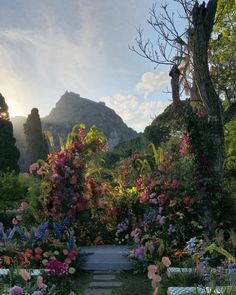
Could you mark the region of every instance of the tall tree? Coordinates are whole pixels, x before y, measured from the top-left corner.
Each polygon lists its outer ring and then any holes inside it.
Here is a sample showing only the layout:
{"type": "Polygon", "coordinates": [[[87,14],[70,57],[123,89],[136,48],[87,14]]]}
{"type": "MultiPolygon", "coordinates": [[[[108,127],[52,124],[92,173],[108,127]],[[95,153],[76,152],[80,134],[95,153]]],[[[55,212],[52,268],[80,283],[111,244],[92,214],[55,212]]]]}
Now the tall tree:
{"type": "Polygon", "coordinates": [[[0,93],[0,172],[5,172],[8,170],[14,170],[19,173],[18,159],[19,160],[20,153],[18,149],[15,144],[16,141],[13,135],[13,126],[10,120],[8,111],[8,107],[5,101],[5,98],[0,93]]]}
{"type": "Polygon", "coordinates": [[[210,69],[214,84],[218,93],[222,99],[226,102],[228,107],[232,105],[232,103],[236,101],[236,50],[235,52],[236,44],[236,0],[218,0],[218,3],[216,19],[217,20],[213,29],[213,37],[210,43],[210,49],[209,58],[211,66],[210,69]]]}
{"type": "MultiPolygon", "coordinates": [[[[213,29],[219,19],[219,15],[221,12],[231,0],[209,0],[207,4],[203,1],[201,5],[197,0],[175,0],[173,1],[179,3],[183,13],[182,18],[186,25],[180,33],[174,21],[174,13],[170,13],[166,5],[162,5],[162,12],[157,16],[155,5],[151,10],[151,15],[148,22],[157,33],[157,42],[148,41],[144,41],[142,29],[138,29],[137,47],[132,46],[131,49],[143,57],[158,65],[168,65],[172,67],[170,74],[172,81],[171,82],[173,103],[166,109],[164,113],[155,119],[158,127],[163,125],[162,117],[171,120],[171,116],[178,120],[181,119],[183,123],[182,127],[188,131],[194,150],[196,163],[198,167],[198,177],[202,178],[205,182],[205,186],[202,190],[203,210],[204,214],[203,223],[205,228],[209,234],[213,234],[215,228],[214,219],[214,207],[211,203],[212,199],[217,198],[222,201],[222,196],[217,195],[221,190],[224,173],[225,149],[225,143],[224,124],[232,119],[236,114],[236,102],[232,97],[229,99],[230,103],[227,109],[223,113],[222,103],[215,87],[218,83],[213,84],[212,77],[210,72],[209,65],[215,66],[215,72],[220,75],[224,67],[232,68],[232,62],[235,66],[235,61],[228,58],[230,54],[224,55],[224,50],[218,50],[216,57],[209,61],[209,57],[214,52],[214,48],[210,46],[213,29]],[[180,88],[189,90],[190,98],[184,101],[180,101],[178,92],[180,88]],[[220,65],[219,56],[221,59],[223,55],[224,65],[220,65]],[[218,9],[217,13],[217,3],[223,4],[218,9]],[[173,76],[173,68],[178,75],[173,76]],[[205,118],[199,121],[199,115],[205,118]],[[177,99],[178,104],[174,103],[177,99]],[[197,108],[195,103],[197,100],[197,108]],[[218,63],[217,67],[214,65],[218,63]]],[[[223,34],[230,34],[231,40],[230,44],[234,43],[235,37],[231,31],[230,26],[235,26],[235,22],[229,24],[227,30],[219,30],[223,34]]],[[[234,75],[229,70],[227,75],[222,76],[223,85],[226,77],[230,76],[234,81],[234,75]]],[[[235,83],[230,82],[224,86],[234,89],[235,83]]],[[[235,13],[230,4],[230,18],[234,17],[235,13]]],[[[233,46],[231,53],[235,53],[235,46],[233,46]]],[[[223,43],[227,44],[226,39],[223,43]]]]}
{"type": "Polygon", "coordinates": [[[209,121],[208,130],[212,142],[211,161],[209,165],[212,174],[217,175],[222,179],[223,175],[225,154],[224,141],[224,123],[230,120],[236,113],[236,103],[231,95],[230,100],[230,104],[227,110],[223,112],[219,95],[216,91],[213,83],[209,68],[210,62],[216,73],[223,72],[221,78],[223,84],[228,88],[223,91],[231,90],[235,94],[234,72],[230,71],[233,63],[235,69],[235,61],[228,56],[235,53],[235,46],[233,46],[235,37],[230,27],[235,27],[235,14],[234,5],[235,1],[227,0],[209,0],[207,6],[204,1],[200,6],[197,0],[193,1],[185,0],[175,0],[173,1],[179,3],[182,11],[182,19],[185,24],[182,29],[182,31],[178,30],[175,22],[174,13],[170,13],[167,5],[162,5],[161,13],[157,14],[156,6],[154,5],[150,12],[150,16],[148,22],[157,34],[157,39],[155,43],[150,40],[144,41],[142,28],[138,29],[137,47],[133,46],[130,49],[157,65],[167,65],[171,66],[170,74],[171,78],[172,94],[174,115],[178,114],[181,118],[186,117],[186,112],[182,110],[184,107],[179,98],[180,96],[178,92],[182,89],[188,89],[190,96],[190,103],[193,112],[204,111],[209,121]],[[221,39],[224,44],[230,43],[231,53],[224,54],[224,47],[220,48],[216,51],[216,56],[212,58],[214,47],[209,46],[211,39],[214,26],[216,27],[216,33],[222,34],[221,39]],[[230,76],[231,78],[228,83],[224,84],[225,76],[230,76]],[[223,70],[225,66],[229,69],[226,74],[223,70]],[[220,60],[224,59],[224,64],[220,66],[220,60]],[[227,29],[221,29],[227,23],[227,29]],[[227,33],[230,37],[230,42],[226,37],[227,33]],[[217,12],[217,5],[219,1],[218,14],[217,12]],[[209,56],[211,56],[211,60],[209,63],[209,56]],[[229,18],[231,22],[226,22],[229,18]]]}
{"type": "Polygon", "coordinates": [[[41,121],[39,115],[39,113],[37,108],[33,108],[28,116],[28,117],[24,125],[24,131],[26,138],[27,147],[28,159],[28,164],[35,162],[40,159],[45,160],[46,160],[47,156],[48,152],[49,154],[47,142],[42,133],[41,121]]]}

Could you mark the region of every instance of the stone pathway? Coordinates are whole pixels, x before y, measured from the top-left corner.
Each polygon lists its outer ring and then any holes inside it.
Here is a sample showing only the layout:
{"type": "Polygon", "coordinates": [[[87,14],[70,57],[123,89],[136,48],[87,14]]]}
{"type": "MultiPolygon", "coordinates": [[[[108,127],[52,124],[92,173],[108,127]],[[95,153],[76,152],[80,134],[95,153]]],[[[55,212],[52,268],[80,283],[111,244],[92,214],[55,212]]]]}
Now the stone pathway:
{"type": "Polygon", "coordinates": [[[96,270],[107,271],[111,270],[114,271],[129,270],[133,268],[133,264],[132,263],[128,258],[128,246],[108,245],[101,245],[103,246],[98,246],[82,247],[80,253],[86,255],[86,262],[83,268],[83,269],[88,270],[96,270]]]}
{"type": "Polygon", "coordinates": [[[118,281],[115,280],[116,278],[115,272],[109,272],[95,271],[93,277],[93,281],[90,283],[89,288],[85,293],[84,295],[112,295],[112,289],[116,288],[120,288],[122,287],[122,283],[118,281]]]}

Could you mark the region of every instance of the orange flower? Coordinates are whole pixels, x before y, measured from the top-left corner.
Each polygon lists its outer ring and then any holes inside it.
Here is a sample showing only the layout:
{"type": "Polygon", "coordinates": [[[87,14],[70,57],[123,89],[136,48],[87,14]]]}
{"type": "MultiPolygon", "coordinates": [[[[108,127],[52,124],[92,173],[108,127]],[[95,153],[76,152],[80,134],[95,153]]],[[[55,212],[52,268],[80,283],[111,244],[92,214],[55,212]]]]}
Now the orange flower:
{"type": "Polygon", "coordinates": [[[30,258],[32,254],[28,251],[26,250],[24,257],[24,262],[27,264],[31,263],[30,262],[29,258],[30,258]]]}
{"type": "Polygon", "coordinates": [[[175,251],[175,256],[179,257],[190,253],[182,251],[177,251],[176,253],[175,251]]]}
{"type": "Polygon", "coordinates": [[[196,254],[194,257],[194,261],[195,265],[198,265],[199,263],[199,258],[196,254]]]}
{"type": "Polygon", "coordinates": [[[4,256],[4,262],[6,265],[10,265],[11,263],[11,258],[8,256],[4,256]]]}

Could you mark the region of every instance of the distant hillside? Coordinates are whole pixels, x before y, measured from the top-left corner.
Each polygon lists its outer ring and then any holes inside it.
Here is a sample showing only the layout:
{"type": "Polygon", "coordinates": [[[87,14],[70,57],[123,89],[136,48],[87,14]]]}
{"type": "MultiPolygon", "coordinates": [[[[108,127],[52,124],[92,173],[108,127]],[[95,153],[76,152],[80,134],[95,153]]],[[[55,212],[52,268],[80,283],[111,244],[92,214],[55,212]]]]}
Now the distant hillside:
{"type": "MultiPolygon", "coordinates": [[[[80,97],[78,94],[71,92],[66,92],[56,104],[55,108],[52,109],[48,116],[41,118],[43,130],[49,130],[53,135],[56,140],[58,134],[61,134],[65,138],[68,133],[75,124],[79,123],[83,123],[86,125],[86,129],[89,129],[92,125],[96,125],[107,137],[108,141],[108,146],[111,148],[123,141],[134,138],[138,136],[137,132],[127,126],[119,116],[115,112],[115,111],[109,108],[102,102],[95,102],[85,98],[80,97]]],[[[21,151],[22,156],[20,160],[20,163],[23,170],[25,169],[25,160],[26,156],[25,149],[25,141],[23,129],[23,125],[26,119],[23,117],[16,117],[11,119],[14,127],[14,132],[18,146],[21,151]]]]}
{"type": "Polygon", "coordinates": [[[66,135],[70,131],[74,124],[79,123],[84,123],[88,130],[92,125],[96,125],[108,138],[108,143],[109,147],[113,147],[122,141],[132,138],[136,137],[137,133],[132,129],[127,126],[123,121],[115,112],[115,111],[109,108],[102,102],[98,103],[85,98],[79,97],[81,96],[72,92],[66,92],[60,99],[56,104],[55,108],[53,108],[49,115],[42,119],[43,129],[50,130],[53,134],[57,135],[59,130],[62,135],[66,135]]]}

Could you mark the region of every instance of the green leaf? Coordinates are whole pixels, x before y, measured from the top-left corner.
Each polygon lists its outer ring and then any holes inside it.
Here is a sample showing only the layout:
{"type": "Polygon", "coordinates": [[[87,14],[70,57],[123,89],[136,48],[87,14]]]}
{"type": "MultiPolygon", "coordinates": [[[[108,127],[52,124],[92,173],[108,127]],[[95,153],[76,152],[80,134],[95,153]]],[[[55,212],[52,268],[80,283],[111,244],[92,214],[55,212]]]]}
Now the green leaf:
{"type": "Polygon", "coordinates": [[[205,248],[205,253],[209,251],[214,251],[224,256],[230,260],[232,262],[236,262],[236,258],[227,251],[225,249],[218,247],[214,244],[211,245],[205,248]]]}

